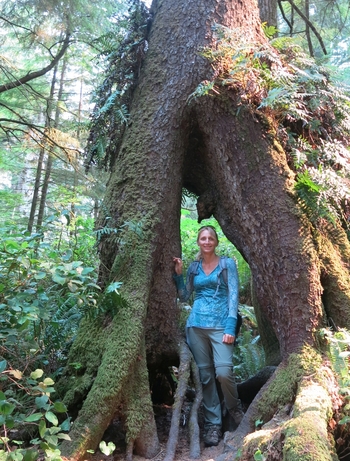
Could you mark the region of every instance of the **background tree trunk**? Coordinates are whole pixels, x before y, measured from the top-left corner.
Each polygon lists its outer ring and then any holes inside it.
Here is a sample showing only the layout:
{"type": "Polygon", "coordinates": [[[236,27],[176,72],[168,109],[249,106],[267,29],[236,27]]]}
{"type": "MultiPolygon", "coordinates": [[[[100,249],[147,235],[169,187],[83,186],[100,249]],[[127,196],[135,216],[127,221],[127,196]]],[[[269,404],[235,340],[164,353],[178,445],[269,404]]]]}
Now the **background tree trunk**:
{"type": "MultiPolygon", "coordinates": [[[[40,149],[37,167],[32,200],[30,214],[28,222],[28,231],[31,232],[33,228],[34,224],[35,216],[41,184],[41,178],[43,166],[45,152],[45,148],[44,146],[46,142],[44,138],[42,142],[44,144],[40,149]]],[[[45,129],[49,130],[51,125],[52,107],[54,93],[55,89],[57,72],[57,67],[55,65],[51,82],[49,100],[48,98],[45,117],[45,129]]]]}
{"type": "Polygon", "coordinates": [[[267,23],[268,26],[273,26],[277,27],[277,0],[258,0],[258,4],[260,13],[260,18],[262,23],[267,23]]]}
{"type": "MultiPolygon", "coordinates": [[[[37,222],[37,230],[41,227],[43,222],[46,202],[50,179],[53,163],[53,156],[49,149],[47,156],[47,160],[46,164],[45,173],[40,201],[37,222]]],[[[67,55],[65,55],[63,60],[60,77],[59,91],[58,91],[54,122],[53,124],[54,128],[58,128],[60,114],[59,107],[58,103],[62,100],[64,85],[65,76],[68,60],[67,55]]],[[[55,69],[55,75],[56,73],[56,67],[55,69]]]]}
{"type": "MultiPolygon", "coordinates": [[[[294,175],[288,166],[284,152],[277,142],[273,128],[263,116],[242,108],[238,116],[235,94],[228,92],[217,98],[206,97],[188,104],[188,98],[200,82],[211,77],[212,67],[199,53],[204,46],[215,47],[214,24],[220,24],[240,31],[247,41],[266,41],[260,27],[257,5],[253,1],[213,0],[186,1],[158,0],[149,43],[149,49],[131,107],[130,118],[108,187],[100,218],[101,230],[107,221],[109,230],[99,244],[101,258],[100,281],[103,286],[115,281],[123,282],[121,293],[125,301],[121,305],[106,296],[100,307],[104,315],[94,320],[84,320],[70,353],[69,362],[81,364],[78,375],[69,364],[60,386],[67,386],[65,401],[69,407],[82,406],[71,430],[72,442],[63,444],[63,453],[71,459],[82,459],[87,449],[95,449],[112,419],[117,413],[126,421],[129,458],[133,449],[142,446],[144,456],[153,457],[158,449],[153,418],[146,363],[151,376],[155,370],[178,364],[178,318],[175,289],[172,279],[173,268],[172,257],[181,254],[179,229],[181,192],[183,185],[198,195],[198,208],[200,220],[215,215],[228,239],[234,243],[251,267],[257,299],[264,321],[269,321],[279,344],[284,365],[292,353],[299,354],[305,344],[313,346],[315,341],[314,333],[323,321],[321,274],[320,264],[310,227],[305,226],[293,192],[294,175]]],[[[348,316],[342,320],[349,323],[348,316]]]]}

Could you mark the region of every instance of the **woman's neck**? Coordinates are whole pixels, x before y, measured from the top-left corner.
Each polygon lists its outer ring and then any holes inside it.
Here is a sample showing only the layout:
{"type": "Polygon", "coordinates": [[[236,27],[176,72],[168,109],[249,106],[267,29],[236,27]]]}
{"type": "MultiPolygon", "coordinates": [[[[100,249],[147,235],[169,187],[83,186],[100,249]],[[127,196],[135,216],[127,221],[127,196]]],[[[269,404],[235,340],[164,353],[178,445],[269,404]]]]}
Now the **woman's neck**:
{"type": "Polygon", "coordinates": [[[211,253],[213,254],[208,254],[202,255],[202,261],[206,264],[210,264],[218,261],[219,258],[217,254],[216,256],[216,253],[211,253]]]}

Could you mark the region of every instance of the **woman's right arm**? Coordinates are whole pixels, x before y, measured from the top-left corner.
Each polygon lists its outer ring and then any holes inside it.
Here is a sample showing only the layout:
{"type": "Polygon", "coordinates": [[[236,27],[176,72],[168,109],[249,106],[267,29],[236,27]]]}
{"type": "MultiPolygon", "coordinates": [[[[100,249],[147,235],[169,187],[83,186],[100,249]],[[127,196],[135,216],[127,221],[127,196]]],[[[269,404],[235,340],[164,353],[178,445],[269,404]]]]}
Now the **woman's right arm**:
{"type": "Polygon", "coordinates": [[[174,257],[173,260],[175,264],[175,273],[173,277],[175,281],[179,298],[182,303],[188,300],[192,294],[193,288],[189,275],[189,271],[187,272],[187,276],[186,285],[184,284],[183,273],[182,275],[183,266],[182,259],[174,257]]]}

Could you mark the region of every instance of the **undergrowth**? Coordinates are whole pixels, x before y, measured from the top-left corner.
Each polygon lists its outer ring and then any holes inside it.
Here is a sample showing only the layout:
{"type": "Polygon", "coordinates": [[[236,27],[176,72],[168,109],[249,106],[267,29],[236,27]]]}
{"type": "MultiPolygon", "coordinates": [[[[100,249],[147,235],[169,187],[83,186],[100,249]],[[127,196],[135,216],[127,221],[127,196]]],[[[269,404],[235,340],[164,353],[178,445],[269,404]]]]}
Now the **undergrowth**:
{"type": "Polygon", "coordinates": [[[350,455],[350,360],[350,334],[348,330],[340,329],[334,332],[328,329],[324,329],[320,332],[328,344],[328,355],[339,385],[339,393],[342,397],[343,401],[343,405],[338,414],[338,419],[336,429],[335,439],[337,443],[337,451],[339,459],[347,459],[350,455]]]}

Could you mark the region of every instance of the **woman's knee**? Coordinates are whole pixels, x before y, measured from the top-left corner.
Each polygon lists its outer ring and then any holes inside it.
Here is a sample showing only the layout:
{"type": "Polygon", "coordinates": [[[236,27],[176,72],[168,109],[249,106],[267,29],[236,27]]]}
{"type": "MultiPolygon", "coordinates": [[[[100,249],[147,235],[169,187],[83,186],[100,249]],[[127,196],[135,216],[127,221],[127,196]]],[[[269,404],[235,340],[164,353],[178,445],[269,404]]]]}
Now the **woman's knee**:
{"type": "Polygon", "coordinates": [[[200,380],[202,384],[203,385],[207,385],[211,381],[215,379],[215,376],[213,368],[199,368],[200,380]]]}
{"type": "Polygon", "coordinates": [[[219,366],[217,367],[216,368],[216,377],[218,381],[222,384],[228,381],[234,380],[234,378],[232,366],[219,366]]]}

